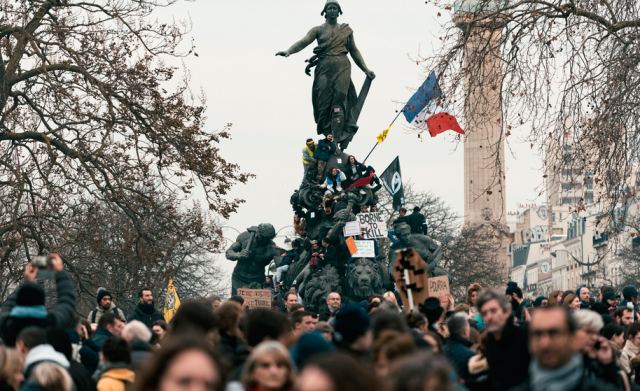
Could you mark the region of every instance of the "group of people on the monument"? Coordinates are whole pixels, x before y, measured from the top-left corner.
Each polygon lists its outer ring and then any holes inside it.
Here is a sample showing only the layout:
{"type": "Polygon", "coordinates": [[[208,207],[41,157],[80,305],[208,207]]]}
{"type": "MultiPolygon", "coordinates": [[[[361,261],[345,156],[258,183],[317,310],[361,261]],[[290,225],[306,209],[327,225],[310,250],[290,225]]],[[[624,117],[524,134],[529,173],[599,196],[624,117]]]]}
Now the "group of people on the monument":
{"type": "Polygon", "coordinates": [[[529,301],[516,283],[510,282],[502,292],[471,283],[463,301],[457,305],[450,295],[428,298],[409,311],[393,291],[371,296],[359,303],[346,303],[339,291],[328,292],[319,311],[309,311],[293,287],[271,308],[251,309],[241,296],[186,298],[169,323],[162,320],[150,289],[140,288],[137,304],[128,317],[109,289],[99,288],[93,310],[81,315],[75,280],[66,272],[59,256],[52,254],[51,270],[57,287],[54,301],[36,281],[39,271],[29,263],[25,269],[24,280],[0,307],[0,389],[4,391],[90,391],[257,390],[344,391],[357,389],[387,391],[422,390],[634,390],[640,382],[640,330],[637,287],[625,286],[621,297],[614,288],[602,287],[595,298],[585,285],[573,291],[555,291],[529,301]]]}

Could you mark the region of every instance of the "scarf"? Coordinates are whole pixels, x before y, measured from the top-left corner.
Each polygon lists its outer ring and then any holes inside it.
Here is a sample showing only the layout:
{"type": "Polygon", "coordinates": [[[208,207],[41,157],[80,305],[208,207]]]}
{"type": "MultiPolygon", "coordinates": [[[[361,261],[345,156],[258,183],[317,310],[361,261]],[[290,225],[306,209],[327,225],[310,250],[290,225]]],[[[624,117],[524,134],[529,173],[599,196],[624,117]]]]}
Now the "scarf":
{"type": "Polygon", "coordinates": [[[556,369],[545,369],[541,367],[536,360],[532,361],[529,368],[530,376],[530,383],[532,391],[565,391],[574,389],[579,383],[582,377],[583,371],[583,364],[582,357],[576,353],[563,367],[556,369]]]}

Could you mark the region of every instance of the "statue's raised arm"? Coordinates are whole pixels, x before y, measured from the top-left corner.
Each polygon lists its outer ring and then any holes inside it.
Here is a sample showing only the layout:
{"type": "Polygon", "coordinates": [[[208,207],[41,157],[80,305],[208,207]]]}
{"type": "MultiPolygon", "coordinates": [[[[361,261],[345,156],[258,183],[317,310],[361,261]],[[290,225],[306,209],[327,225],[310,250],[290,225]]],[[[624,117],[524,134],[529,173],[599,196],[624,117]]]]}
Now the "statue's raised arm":
{"type": "Polygon", "coordinates": [[[314,112],[314,118],[317,125],[317,133],[326,135],[332,133],[335,141],[344,151],[358,129],[356,122],[365,99],[371,80],[375,77],[375,73],[368,68],[353,38],[353,31],[348,24],[338,24],[338,16],[342,14],[342,10],[337,0],[327,0],[321,15],[325,17],[325,23],[312,29],[299,41],[293,44],[288,50],[277,52],[276,55],[287,57],[304,49],[316,40],[318,45],[314,50],[314,55],[309,59],[305,72],[310,75],[311,70],[315,68],[312,92],[312,100],[314,112]],[[359,96],[351,80],[351,64],[348,58],[349,53],[353,59],[355,63],[366,75],[367,79],[359,96]]]}

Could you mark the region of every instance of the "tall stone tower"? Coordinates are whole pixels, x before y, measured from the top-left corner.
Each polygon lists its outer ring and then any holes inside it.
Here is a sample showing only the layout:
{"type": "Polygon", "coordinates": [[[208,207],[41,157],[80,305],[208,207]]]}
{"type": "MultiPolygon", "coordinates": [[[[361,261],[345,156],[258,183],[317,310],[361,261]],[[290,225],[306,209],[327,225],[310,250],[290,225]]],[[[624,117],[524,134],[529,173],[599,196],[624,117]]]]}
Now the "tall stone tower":
{"type": "Polygon", "coordinates": [[[501,243],[498,258],[508,266],[506,228],[506,207],[503,122],[501,89],[502,75],[500,58],[502,30],[499,17],[489,17],[499,6],[504,4],[504,0],[458,0],[455,4],[454,22],[468,36],[464,51],[464,60],[463,65],[465,98],[464,111],[465,127],[467,134],[464,144],[464,221],[466,226],[483,226],[494,233],[501,243]]]}

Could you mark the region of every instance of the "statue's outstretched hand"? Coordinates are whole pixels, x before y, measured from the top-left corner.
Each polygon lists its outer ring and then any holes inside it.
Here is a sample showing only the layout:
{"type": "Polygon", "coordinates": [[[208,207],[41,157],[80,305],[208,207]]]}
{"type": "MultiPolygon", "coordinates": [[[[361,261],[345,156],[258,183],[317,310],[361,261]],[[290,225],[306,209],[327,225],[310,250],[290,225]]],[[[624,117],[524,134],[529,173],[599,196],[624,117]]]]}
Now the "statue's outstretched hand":
{"type": "Polygon", "coordinates": [[[291,54],[287,51],[280,51],[276,53],[276,57],[277,56],[289,57],[290,55],[291,54]]]}
{"type": "Polygon", "coordinates": [[[366,72],[365,71],[366,76],[370,79],[372,80],[376,78],[376,76],[374,72],[370,70],[366,72]]]}

